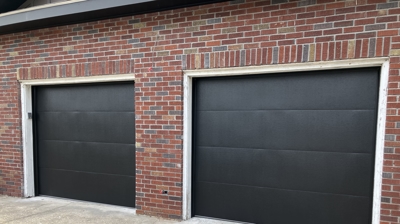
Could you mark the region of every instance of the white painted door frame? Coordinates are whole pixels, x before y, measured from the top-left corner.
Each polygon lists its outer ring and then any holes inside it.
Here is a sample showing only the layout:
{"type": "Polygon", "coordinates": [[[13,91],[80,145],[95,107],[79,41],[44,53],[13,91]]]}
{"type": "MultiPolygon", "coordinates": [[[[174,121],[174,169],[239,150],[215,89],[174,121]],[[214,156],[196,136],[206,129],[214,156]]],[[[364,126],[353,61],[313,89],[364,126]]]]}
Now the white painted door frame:
{"type": "Polygon", "coordinates": [[[27,113],[32,113],[32,86],[57,85],[72,84],[95,83],[113,82],[128,81],[135,81],[135,74],[124,74],[122,75],[110,75],[98,76],[84,77],[62,78],[48,79],[26,80],[19,80],[21,87],[21,102],[22,124],[22,138],[23,154],[24,188],[24,197],[34,197],[35,195],[34,163],[33,138],[33,123],[31,118],[30,120],[27,113]]]}
{"type": "Polygon", "coordinates": [[[379,93],[377,128],[376,145],[373,199],[373,211],[372,224],[380,224],[380,218],[381,196],[383,158],[384,152],[384,148],[386,113],[387,93],[389,70],[389,58],[372,58],[370,59],[356,59],[335,61],[321,62],[298,63],[277,65],[255,66],[230,68],[212,69],[190,70],[184,71],[184,119],[183,171],[183,210],[182,216],[184,220],[192,218],[192,210],[191,206],[192,202],[192,101],[193,79],[203,77],[233,76],[238,75],[245,75],[292,72],[303,71],[328,70],[337,69],[375,67],[381,67],[379,93]]]}

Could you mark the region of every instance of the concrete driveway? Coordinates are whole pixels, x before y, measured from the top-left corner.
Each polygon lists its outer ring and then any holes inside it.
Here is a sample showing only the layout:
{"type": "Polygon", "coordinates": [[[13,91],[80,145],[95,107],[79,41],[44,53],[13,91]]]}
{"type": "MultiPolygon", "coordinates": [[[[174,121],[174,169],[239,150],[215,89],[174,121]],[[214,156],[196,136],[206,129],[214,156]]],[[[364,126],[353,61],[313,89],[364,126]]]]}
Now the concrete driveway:
{"type": "Polygon", "coordinates": [[[45,224],[49,223],[54,224],[84,224],[88,223],[105,224],[123,224],[127,223],[150,224],[171,224],[175,223],[188,224],[229,224],[229,222],[225,222],[206,219],[200,219],[196,218],[182,222],[171,220],[165,220],[152,217],[142,216],[136,215],[135,210],[123,207],[106,205],[63,199],[59,199],[44,197],[38,197],[27,199],[15,198],[3,196],[0,196],[0,224],[45,224]]]}

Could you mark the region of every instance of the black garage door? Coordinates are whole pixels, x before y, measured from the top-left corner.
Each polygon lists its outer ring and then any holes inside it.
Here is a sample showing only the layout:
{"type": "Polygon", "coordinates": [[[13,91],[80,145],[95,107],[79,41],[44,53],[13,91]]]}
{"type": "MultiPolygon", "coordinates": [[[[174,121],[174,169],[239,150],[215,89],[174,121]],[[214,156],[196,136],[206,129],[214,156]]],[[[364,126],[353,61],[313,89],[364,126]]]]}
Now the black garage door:
{"type": "Polygon", "coordinates": [[[334,224],[364,224],[371,223],[377,111],[379,76],[379,68],[368,69],[321,71],[283,74],[214,78],[202,78],[194,80],[193,163],[193,215],[255,223],[285,224],[292,223],[309,224],[313,223],[334,224]]]}
{"type": "Polygon", "coordinates": [[[135,207],[135,128],[134,97],[134,83],[116,83],[112,84],[49,86],[38,87],[34,88],[34,98],[36,166],[36,172],[37,194],[126,206],[135,207]]]}

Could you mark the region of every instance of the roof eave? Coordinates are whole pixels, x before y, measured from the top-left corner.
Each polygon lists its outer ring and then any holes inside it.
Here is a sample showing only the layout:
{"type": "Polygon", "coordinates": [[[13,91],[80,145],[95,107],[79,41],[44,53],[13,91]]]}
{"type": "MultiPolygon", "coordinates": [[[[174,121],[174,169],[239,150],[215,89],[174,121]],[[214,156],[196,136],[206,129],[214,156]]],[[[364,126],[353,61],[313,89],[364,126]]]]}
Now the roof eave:
{"type": "Polygon", "coordinates": [[[79,1],[68,4],[50,5],[47,7],[36,7],[31,10],[21,10],[20,12],[0,14],[0,34],[6,34],[51,27],[66,25],[99,20],[118,17],[166,10],[169,9],[179,8],[203,4],[209,4],[215,2],[221,2],[224,0],[177,0],[169,1],[164,0],[160,1],[152,0],[120,0],[116,1],[104,0],[89,0],[85,1],[79,1]]]}

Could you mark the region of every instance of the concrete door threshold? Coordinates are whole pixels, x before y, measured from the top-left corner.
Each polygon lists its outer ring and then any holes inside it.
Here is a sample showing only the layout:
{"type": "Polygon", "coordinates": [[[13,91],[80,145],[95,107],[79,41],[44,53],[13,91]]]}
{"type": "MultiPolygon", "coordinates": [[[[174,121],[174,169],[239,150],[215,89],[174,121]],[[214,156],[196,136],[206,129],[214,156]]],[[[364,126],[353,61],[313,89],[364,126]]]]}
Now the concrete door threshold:
{"type": "Polygon", "coordinates": [[[231,224],[234,222],[229,222],[204,218],[198,218],[196,217],[186,221],[168,220],[140,215],[136,215],[136,209],[118,206],[95,203],[66,199],[47,197],[42,196],[30,198],[17,198],[0,196],[0,224],[45,224],[49,223],[66,224],[84,224],[88,223],[105,224],[123,224],[127,223],[150,224],[171,224],[175,223],[188,224],[231,224]]]}

